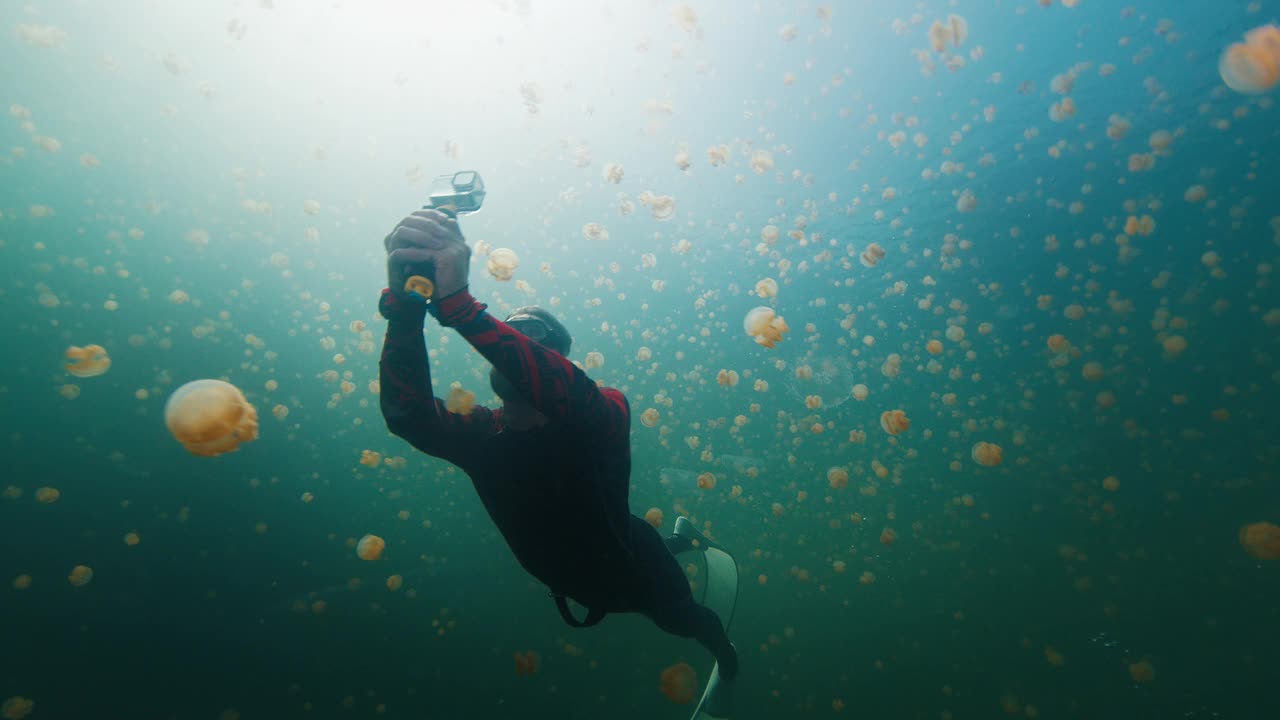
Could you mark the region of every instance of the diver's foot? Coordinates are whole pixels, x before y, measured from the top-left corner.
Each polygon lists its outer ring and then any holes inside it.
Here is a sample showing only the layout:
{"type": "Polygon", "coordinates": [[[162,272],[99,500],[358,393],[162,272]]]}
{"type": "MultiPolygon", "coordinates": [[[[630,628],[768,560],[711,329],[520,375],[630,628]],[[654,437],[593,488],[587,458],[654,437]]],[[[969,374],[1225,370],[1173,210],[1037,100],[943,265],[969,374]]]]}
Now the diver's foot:
{"type": "Polygon", "coordinates": [[[717,657],[717,662],[719,666],[719,673],[722,679],[732,682],[735,679],[739,669],[738,662],[738,656],[736,650],[736,646],[730,643],[728,652],[724,653],[722,657],[717,657]]]}

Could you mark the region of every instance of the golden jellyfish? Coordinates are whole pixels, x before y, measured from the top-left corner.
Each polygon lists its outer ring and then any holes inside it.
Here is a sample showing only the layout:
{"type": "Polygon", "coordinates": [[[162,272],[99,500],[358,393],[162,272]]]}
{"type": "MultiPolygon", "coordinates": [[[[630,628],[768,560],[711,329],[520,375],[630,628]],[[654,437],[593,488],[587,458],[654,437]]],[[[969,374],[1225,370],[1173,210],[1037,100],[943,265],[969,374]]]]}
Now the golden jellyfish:
{"type": "Polygon", "coordinates": [[[893,544],[896,540],[897,536],[896,531],[891,528],[884,528],[881,533],[879,539],[881,544],[888,546],[893,544]]]}
{"type": "Polygon", "coordinates": [[[371,534],[366,534],[357,542],[356,549],[357,556],[362,560],[371,561],[379,559],[386,545],[385,541],[381,537],[371,534]]]}
{"type": "Polygon", "coordinates": [[[654,408],[649,408],[642,412],[640,418],[643,425],[650,428],[655,427],[660,417],[659,412],[654,408]]]}
{"type": "Polygon", "coordinates": [[[1241,546],[1250,556],[1262,560],[1273,560],[1280,559],[1280,527],[1268,522],[1257,522],[1243,526],[1239,532],[1239,541],[1241,546]]]}
{"type": "Polygon", "coordinates": [[[362,451],[360,460],[360,464],[372,468],[376,468],[381,461],[381,453],[367,449],[362,451]]]}
{"type": "Polygon", "coordinates": [[[751,169],[758,175],[762,175],[774,168],[774,161],[772,153],[767,150],[761,149],[754,151],[751,156],[750,165],[751,169]]]}
{"type": "Polygon", "coordinates": [[[733,370],[726,370],[722,369],[717,374],[717,380],[718,384],[724,387],[732,387],[737,385],[739,381],[739,374],[733,370]]]}
{"type": "Polygon", "coordinates": [[[1162,344],[1164,350],[1167,356],[1171,358],[1175,358],[1181,355],[1186,349],[1188,344],[1186,339],[1182,336],[1178,335],[1172,335],[1165,338],[1162,344]]]}
{"type": "Polygon", "coordinates": [[[834,489],[842,489],[847,487],[848,483],[848,473],[846,469],[841,467],[830,467],[827,472],[827,477],[830,487],[834,489]]]}
{"type": "Polygon", "coordinates": [[[515,671],[518,676],[532,675],[537,673],[540,668],[540,657],[538,653],[534,651],[529,651],[525,653],[518,652],[514,653],[515,667],[515,671]]]}
{"type": "Polygon", "coordinates": [[[176,389],[165,405],[165,420],[168,430],[189,452],[197,456],[208,457],[236,451],[242,443],[258,439],[258,418],[256,410],[237,387],[221,380],[203,379],[190,382],[176,389]]]}
{"type": "Polygon", "coordinates": [[[905,413],[901,410],[897,409],[883,412],[880,419],[881,428],[891,435],[897,435],[907,430],[910,426],[910,422],[905,413]]]}
{"type": "Polygon", "coordinates": [[[1105,376],[1105,371],[1101,363],[1095,361],[1091,361],[1082,366],[1082,376],[1086,381],[1095,382],[1100,380],[1105,376]]]}
{"type": "Polygon", "coordinates": [[[289,414],[289,408],[281,404],[277,404],[272,409],[272,415],[278,420],[284,420],[289,414]]]}
{"type": "Polygon", "coordinates": [[[460,415],[469,415],[474,409],[476,402],[476,396],[474,392],[458,387],[453,387],[446,398],[445,405],[448,412],[460,415]]]}
{"type": "Polygon", "coordinates": [[[935,339],[931,339],[926,345],[927,352],[932,355],[940,355],[943,351],[943,346],[940,340],[935,339]]]}
{"type": "Polygon", "coordinates": [[[1114,492],[1118,490],[1120,486],[1120,482],[1116,476],[1107,476],[1103,481],[1103,488],[1110,492],[1114,492]]]}
{"type": "Polygon", "coordinates": [[[90,583],[93,577],[93,571],[90,567],[83,565],[76,565],[68,575],[68,580],[73,586],[82,587],[90,583]]]}
{"type": "Polygon", "coordinates": [[[716,487],[717,480],[714,474],[707,472],[702,472],[697,478],[697,484],[700,489],[711,490],[716,487]]]}
{"type": "Polygon", "coordinates": [[[506,248],[499,248],[492,251],[487,259],[486,268],[492,277],[500,281],[509,281],[512,277],[519,264],[519,259],[515,252],[506,248]]]}
{"type": "Polygon", "coordinates": [[[30,588],[32,581],[31,575],[23,574],[14,578],[12,585],[16,590],[25,590],[30,588]]]}
{"type": "Polygon", "coordinates": [[[393,574],[386,579],[386,587],[393,592],[398,591],[403,585],[403,577],[398,574],[393,574]]]}
{"type": "Polygon", "coordinates": [[[132,547],[138,545],[140,542],[140,536],[135,532],[129,532],[124,536],[123,541],[125,545],[132,547]]]}
{"type": "Polygon", "coordinates": [[[763,306],[755,308],[748,312],[744,319],[744,329],[747,335],[754,337],[757,343],[767,348],[773,348],[782,338],[783,333],[789,332],[790,328],[782,317],[776,314],[773,309],[763,306]]]}
{"type": "Polygon", "coordinates": [[[860,575],[859,580],[860,584],[867,585],[874,584],[876,581],[876,575],[870,571],[865,571],[860,575]]]}
{"type": "Polygon", "coordinates": [[[19,696],[15,696],[6,699],[0,706],[0,716],[7,720],[21,720],[31,713],[34,707],[34,702],[27,698],[19,696]]]}
{"type": "Polygon", "coordinates": [[[1138,662],[1130,664],[1128,667],[1131,678],[1135,683],[1149,683],[1155,680],[1155,670],[1153,666],[1149,661],[1144,659],[1138,662]]]}
{"type": "Polygon", "coordinates": [[[688,664],[683,662],[671,666],[663,670],[660,676],[660,690],[665,697],[673,703],[682,704],[689,704],[693,700],[697,687],[697,678],[695,670],[688,664]]]}
{"type": "Polygon", "coordinates": [[[644,513],[644,520],[656,529],[660,529],[664,519],[664,512],[659,508],[655,507],[651,507],[644,513]]]}
{"type": "Polygon", "coordinates": [[[854,385],[851,391],[851,396],[858,401],[865,401],[869,395],[869,388],[864,384],[859,383],[854,385]]]}
{"type": "Polygon", "coordinates": [[[804,403],[807,409],[816,410],[822,406],[822,398],[818,395],[809,395],[804,398],[804,403]]]}
{"type": "Polygon", "coordinates": [[[868,245],[860,255],[860,261],[862,265],[868,268],[873,268],[885,257],[886,253],[883,247],[878,244],[873,242],[868,245]]]}
{"type": "Polygon", "coordinates": [[[764,226],[761,231],[761,238],[763,242],[769,245],[772,245],[776,243],[780,236],[780,229],[776,226],[771,224],[764,226]]]}
{"type": "Polygon", "coordinates": [[[980,465],[991,467],[996,466],[1001,464],[1003,459],[1003,449],[998,444],[982,441],[974,444],[971,450],[971,458],[980,465]]]}
{"type": "Polygon", "coordinates": [[[585,239],[595,241],[607,241],[609,238],[609,233],[606,227],[600,223],[592,222],[587,222],[582,229],[582,233],[585,239]]]}
{"type": "Polygon", "coordinates": [[[1224,83],[1234,91],[1246,94],[1258,94],[1270,90],[1280,79],[1280,29],[1273,25],[1265,25],[1254,29],[1245,35],[1245,43],[1233,43],[1223,53],[1219,61],[1219,73],[1224,83]]]}
{"type": "Polygon", "coordinates": [[[83,378],[99,376],[107,372],[111,365],[111,361],[105,349],[99,345],[89,345],[84,347],[70,346],[65,352],[65,356],[68,362],[63,366],[70,375],[83,378]]]}
{"type": "Polygon", "coordinates": [[[1068,340],[1062,334],[1055,334],[1048,337],[1046,344],[1049,350],[1056,354],[1062,354],[1068,352],[1071,346],[1068,340]]]}
{"type": "Polygon", "coordinates": [[[603,354],[597,351],[587,352],[584,365],[588,369],[597,369],[603,367],[605,360],[603,354]]]}
{"type": "Polygon", "coordinates": [[[51,504],[57,501],[60,497],[60,491],[52,487],[39,487],[35,493],[35,498],[37,502],[44,504],[51,504]]]}
{"type": "Polygon", "coordinates": [[[755,291],[758,296],[764,298],[772,298],[777,296],[778,290],[778,285],[775,279],[769,278],[765,278],[758,281],[755,286],[755,291]]]}

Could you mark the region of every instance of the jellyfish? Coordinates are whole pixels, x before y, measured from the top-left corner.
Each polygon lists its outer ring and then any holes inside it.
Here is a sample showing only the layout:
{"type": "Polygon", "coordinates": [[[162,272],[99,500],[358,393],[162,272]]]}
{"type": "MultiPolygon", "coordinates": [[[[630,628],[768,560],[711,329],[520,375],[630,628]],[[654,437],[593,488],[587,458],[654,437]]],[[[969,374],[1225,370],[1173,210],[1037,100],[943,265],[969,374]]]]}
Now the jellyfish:
{"type": "Polygon", "coordinates": [[[68,575],[68,580],[73,586],[82,587],[90,583],[93,577],[93,571],[90,567],[83,565],[76,565],[68,575]]]}
{"type": "Polygon", "coordinates": [[[32,711],[34,707],[34,702],[27,698],[20,696],[13,696],[0,703],[0,716],[7,720],[21,720],[29,715],[32,711]]]}
{"type": "Polygon", "coordinates": [[[583,236],[588,240],[601,241],[607,241],[609,238],[609,233],[606,227],[600,223],[592,222],[588,222],[583,226],[582,231],[583,236]]]}
{"type": "Polygon", "coordinates": [[[875,267],[881,259],[885,257],[886,251],[877,243],[872,242],[868,245],[860,255],[860,261],[863,266],[870,268],[875,267]]]}
{"type": "Polygon", "coordinates": [[[754,289],[758,296],[764,298],[772,298],[777,296],[778,290],[778,285],[775,279],[769,278],[764,278],[757,282],[754,289]]]}
{"type": "Polygon", "coordinates": [[[910,426],[910,422],[905,413],[898,409],[883,412],[880,419],[881,427],[890,435],[897,435],[907,430],[910,426]]]}
{"type": "Polygon", "coordinates": [[[525,653],[518,652],[514,653],[515,667],[516,674],[519,676],[532,675],[537,673],[540,667],[540,657],[538,653],[534,651],[529,651],[525,653]]]}
{"type": "Polygon", "coordinates": [[[1262,560],[1273,560],[1280,559],[1280,526],[1267,522],[1255,522],[1242,527],[1239,532],[1239,542],[1244,550],[1253,557],[1262,560]]]}
{"type": "Polygon", "coordinates": [[[165,423],[172,435],[191,453],[198,456],[209,457],[237,450],[242,443],[258,439],[258,413],[237,387],[221,380],[203,379],[190,382],[176,389],[165,405],[165,423]]]}
{"type": "Polygon", "coordinates": [[[380,453],[366,449],[361,452],[360,464],[372,468],[376,468],[381,461],[382,457],[380,453]]]}
{"type": "Polygon", "coordinates": [[[701,489],[708,490],[712,490],[716,487],[717,479],[714,474],[707,472],[702,472],[697,478],[697,486],[701,489]]]}
{"type": "Polygon", "coordinates": [[[39,487],[35,493],[35,498],[37,502],[44,504],[51,504],[57,501],[60,497],[60,492],[57,488],[49,487],[39,487]]]}
{"type": "Polygon", "coordinates": [[[660,529],[664,519],[664,512],[659,508],[655,507],[651,507],[644,513],[644,520],[654,527],[656,529],[660,529]]]}
{"type": "Polygon", "coordinates": [[[640,418],[643,425],[650,428],[655,427],[660,417],[659,411],[654,408],[649,408],[641,413],[640,418]]]}
{"type": "Polygon", "coordinates": [[[774,348],[777,342],[781,341],[783,333],[789,332],[789,327],[783,318],[779,316],[770,308],[762,306],[750,310],[744,319],[744,329],[748,335],[754,337],[757,343],[767,348],[774,348]]]}
{"type": "Polygon", "coordinates": [[[739,374],[734,370],[729,370],[721,369],[717,374],[717,380],[718,384],[724,387],[732,387],[737,385],[739,381],[739,374]]]}
{"type": "Polygon", "coordinates": [[[403,586],[403,576],[398,574],[394,574],[388,577],[385,584],[388,589],[393,592],[397,591],[403,586]]]}
{"type": "Polygon", "coordinates": [[[492,277],[500,281],[510,281],[519,263],[518,256],[512,250],[505,248],[499,248],[491,251],[485,267],[492,277]]]}
{"type": "Polygon", "coordinates": [[[446,399],[445,405],[448,412],[460,415],[469,415],[474,409],[476,400],[476,396],[474,392],[466,390],[460,387],[452,387],[446,399]]]}
{"type": "Polygon", "coordinates": [[[762,175],[774,168],[774,162],[772,153],[766,150],[761,149],[753,152],[750,163],[751,168],[756,174],[762,175]]]}
{"type": "Polygon", "coordinates": [[[1062,334],[1055,334],[1048,337],[1046,342],[1048,349],[1055,354],[1062,354],[1068,352],[1071,346],[1068,340],[1062,334]]]}
{"type": "Polygon", "coordinates": [[[848,483],[848,473],[846,469],[841,467],[831,467],[827,472],[827,477],[829,484],[832,489],[842,489],[847,487],[848,483]]]}
{"type": "Polygon", "coordinates": [[[688,664],[683,662],[671,666],[663,670],[660,676],[660,690],[665,697],[673,703],[682,704],[689,704],[693,699],[697,686],[697,678],[695,670],[688,664]]]}
{"type": "Polygon", "coordinates": [[[893,544],[896,540],[897,536],[896,531],[891,528],[884,528],[879,539],[881,544],[888,546],[893,544]]]}
{"type": "Polygon", "coordinates": [[[1132,680],[1136,683],[1149,683],[1155,680],[1155,671],[1153,666],[1149,661],[1145,659],[1135,663],[1129,664],[1128,669],[1132,680]]]}
{"type": "Polygon", "coordinates": [[[358,557],[363,560],[370,561],[377,560],[381,555],[386,545],[385,541],[381,537],[371,534],[365,534],[358,542],[356,546],[356,552],[358,557]]]}
{"type": "Polygon", "coordinates": [[[1280,29],[1273,25],[1265,25],[1246,33],[1245,43],[1234,43],[1225,50],[1219,60],[1219,72],[1224,83],[1234,91],[1244,94],[1259,94],[1270,90],[1280,79],[1280,29]]]}
{"type": "Polygon", "coordinates": [[[67,372],[74,376],[83,378],[99,376],[107,372],[111,365],[111,361],[105,349],[99,345],[91,345],[83,347],[71,346],[64,353],[68,361],[64,366],[67,372]]]}
{"type": "Polygon", "coordinates": [[[974,444],[971,450],[971,456],[975,462],[981,465],[990,467],[1000,465],[1003,459],[1003,450],[998,444],[982,441],[974,444]]]}

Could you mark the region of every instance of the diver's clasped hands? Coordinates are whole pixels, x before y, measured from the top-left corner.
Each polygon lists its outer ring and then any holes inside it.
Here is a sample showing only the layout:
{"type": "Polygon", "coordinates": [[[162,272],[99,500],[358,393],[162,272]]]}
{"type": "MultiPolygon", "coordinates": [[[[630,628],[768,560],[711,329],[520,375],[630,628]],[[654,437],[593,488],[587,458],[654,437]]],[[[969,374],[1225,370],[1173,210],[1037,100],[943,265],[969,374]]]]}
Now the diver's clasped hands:
{"type": "Polygon", "coordinates": [[[414,212],[402,220],[384,241],[388,256],[388,287],[398,295],[403,295],[405,283],[411,276],[424,274],[428,266],[435,265],[429,276],[435,286],[433,297],[437,299],[446,297],[466,287],[468,283],[471,250],[466,244],[456,219],[434,209],[423,209],[414,212]]]}

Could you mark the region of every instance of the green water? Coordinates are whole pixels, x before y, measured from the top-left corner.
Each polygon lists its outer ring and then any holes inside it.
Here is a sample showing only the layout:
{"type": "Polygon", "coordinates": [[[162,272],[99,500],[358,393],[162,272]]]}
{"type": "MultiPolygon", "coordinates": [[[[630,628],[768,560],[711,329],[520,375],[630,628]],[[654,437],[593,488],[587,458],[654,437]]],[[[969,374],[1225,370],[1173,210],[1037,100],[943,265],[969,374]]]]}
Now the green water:
{"type": "MultiPolygon", "coordinates": [[[[615,616],[586,631],[564,626],[544,590],[517,566],[462,474],[387,433],[373,387],[384,326],[375,305],[385,283],[383,237],[425,198],[430,176],[475,168],[489,184],[485,210],[461,222],[474,254],[470,289],[496,313],[529,302],[551,308],[575,334],[572,360],[603,354],[591,376],[626,393],[633,409],[632,512],[687,513],[737,555],[744,580],[731,634],[742,655],[736,718],[1272,718],[1280,714],[1280,562],[1250,556],[1237,537],[1247,523],[1280,523],[1277,341],[1275,95],[1234,93],[1217,74],[1222,50],[1277,15],[1276,2],[1006,2],[692,2],[558,3],[64,2],[0,5],[0,150],[0,322],[6,334],[0,394],[5,464],[0,512],[0,699],[30,699],[30,718],[687,718],[657,687],[663,668],[688,661],[705,677],[711,659],[693,642],[665,636],[643,618],[615,616]],[[216,459],[192,456],[165,430],[164,402],[179,385],[205,377],[233,382],[260,414],[260,438],[216,459]],[[744,315],[769,304],[792,328],[772,350],[743,334],[744,315]],[[65,349],[93,344],[110,354],[109,372],[81,379],[63,371],[65,349]],[[954,12],[968,20],[968,38],[940,54],[929,49],[928,26],[954,12]],[[521,263],[509,283],[488,276],[484,246],[514,249],[521,263]],[[1053,121],[1054,76],[1073,75],[1074,117],[1053,121]],[[353,541],[372,532],[388,542],[379,561],[358,560],[353,541]],[[834,357],[829,383],[797,380],[796,367],[834,357]],[[675,215],[660,221],[640,199],[644,192],[675,197],[675,215]],[[1002,446],[1002,464],[984,468],[969,453],[979,440],[1002,446]],[[881,429],[881,412],[904,410],[911,427],[895,438],[881,429]],[[517,676],[513,655],[533,650],[542,658],[536,675],[517,676]],[[1126,219],[1147,215],[1154,232],[1124,236],[1126,219]],[[873,269],[858,260],[873,241],[886,251],[873,269]],[[780,284],[772,301],[752,290],[766,276],[780,284]],[[68,582],[75,565],[93,568],[88,585],[68,582]],[[605,225],[609,240],[584,238],[587,222],[605,225]],[[829,486],[831,467],[849,472],[847,488],[829,486]],[[361,465],[364,450],[404,463],[361,465]],[[1122,138],[1107,136],[1113,114],[1129,124],[1122,138]],[[1130,171],[1131,156],[1150,154],[1151,170],[1130,171]],[[707,150],[724,144],[728,162],[714,167],[707,150]],[[1056,333],[1073,348],[1063,356],[1047,348],[1056,333]],[[1171,334],[1187,340],[1176,356],[1163,349],[1171,334]],[[736,387],[717,383],[719,370],[739,372],[736,387]],[[893,353],[902,359],[894,378],[880,369],[893,353]],[[1151,148],[1155,131],[1172,133],[1167,149],[1151,148]],[[956,207],[964,190],[979,200],[971,212],[956,207]],[[626,170],[616,185],[603,172],[610,162],[626,170]],[[782,237],[760,248],[768,224],[782,237]]],[[[438,396],[456,381],[493,406],[484,360],[429,318],[426,331],[438,396]]]]}

